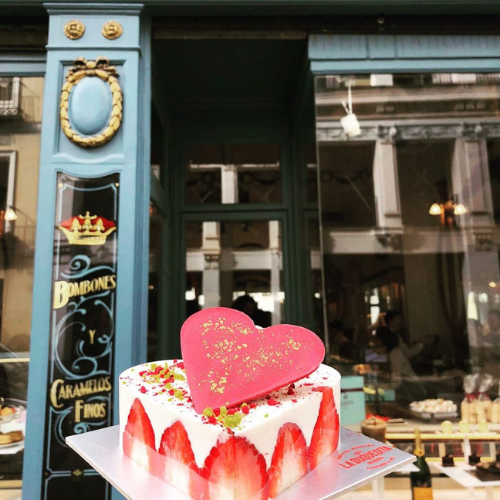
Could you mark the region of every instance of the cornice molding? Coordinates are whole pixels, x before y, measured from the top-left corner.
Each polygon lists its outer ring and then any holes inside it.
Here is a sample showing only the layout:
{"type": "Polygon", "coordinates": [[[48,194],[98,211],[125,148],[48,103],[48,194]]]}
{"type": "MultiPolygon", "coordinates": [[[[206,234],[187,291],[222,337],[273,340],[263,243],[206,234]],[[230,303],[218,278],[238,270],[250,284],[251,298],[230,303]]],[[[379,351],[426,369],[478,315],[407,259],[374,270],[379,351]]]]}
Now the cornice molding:
{"type": "Polygon", "coordinates": [[[63,15],[67,14],[72,15],[79,14],[108,14],[135,15],[139,15],[144,7],[144,4],[132,3],[114,3],[107,1],[106,2],[82,3],[43,3],[43,5],[50,15],[63,15]]]}
{"type": "MultiPolygon", "coordinates": [[[[479,122],[449,123],[409,124],[401,123],[389,125],[370,125],[361,123],[361,134],[353,138],[349,138],[349,142],[370,141],[380,140],[385,141],[410,140],[443,139],[451,140],[464,139],[500,138],[500,122],[479,122]]],[[[346,142],[346,136],[342,127],[339,123],[334,125],[330,124],[326,126],[319,124],[316,131],[317,142],[346,142]]]]}
{"type": "MultiPolygon", "coordinates": [[[[331,14],[335,15],[342,14],[359,15],[360,13],[377,15],[381,12],[388,14],[400,14],[411,15],[434,14],[449,15],[454,13],[467,15],[500,13],[500,3],[496,0],[447,0],[281,0],[148,0],[144,0],[144,6],[154,9],[161,14],[162,9],[168,10],[181,8],[185,11],[195,9],[198,15],[201,9],[205,9],[205,15],[208,8],[217,7],[227,10],[232,9],[238,16],[244,7],[247,14],[252,15],[259,10],[264,13],[269,13],[269,8],[276,8],[274,15],[282,11],[308,12],[317,15],[331,14]]],[[[19,12],[28,7],[41,7],[47,5],[68,5],[67,1],[60,2],[54,1],[46,3],[42,0],[0,0],[0,6],[19,12]]],[[[113,8],[109,0],[94,1],[92,5],[96,5],[100,8],[113,8]]],[[[136,4],[136,0],[121,0],[120,5],[128,6],[136,4]]],[[[78,2],[73,5],[85,5],[84,2],[78,2]]],[[[212,16],[212,11],[207,13],[212,16]]]]}

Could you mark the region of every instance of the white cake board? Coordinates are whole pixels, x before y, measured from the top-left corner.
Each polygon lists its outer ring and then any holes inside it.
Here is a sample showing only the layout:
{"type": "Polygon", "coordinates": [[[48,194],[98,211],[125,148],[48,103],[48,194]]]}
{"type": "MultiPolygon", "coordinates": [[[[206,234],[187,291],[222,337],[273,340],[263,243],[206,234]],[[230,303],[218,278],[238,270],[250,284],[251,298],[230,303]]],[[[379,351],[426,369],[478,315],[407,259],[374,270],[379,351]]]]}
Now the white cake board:
{"type": "MultiPolygon", "coordinates": [[[[309,474],[278,496],[275,500],[320,500],[333,499],[347,492],[358,488],[378,478],[386,475],[416,460],[415,456],[388,446],[342,427],[340,447],[332,456],[326,459],[309,474]]],[[[150,500],[158,497],[164,500],[188,500],[188,498],[172,487],[149,473],[123,454],[119,444],[119,426],[116,426],[68,437],[65,442],[84,459],[114,487],[129,500],[150,500]]]]}

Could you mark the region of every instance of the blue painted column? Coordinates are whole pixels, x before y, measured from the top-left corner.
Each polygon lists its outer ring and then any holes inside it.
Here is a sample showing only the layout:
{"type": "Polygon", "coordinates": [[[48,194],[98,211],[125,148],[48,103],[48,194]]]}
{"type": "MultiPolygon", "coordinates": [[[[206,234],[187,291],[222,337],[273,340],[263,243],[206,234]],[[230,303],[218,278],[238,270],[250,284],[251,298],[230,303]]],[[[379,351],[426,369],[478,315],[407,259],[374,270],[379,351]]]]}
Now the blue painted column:
{"type": "MultiPolygon", "coordinates": [[[[110,422],[117,423],[118,393],[117,377],[122,370],[146,360],[150,174],[149,160],[150,138],[150,22],[141,16],[142,5],[104,3],[100,4],[46,4],[50,17],[49,40],[45,82],[34,286],[28,401],[28,416],[23,481],[23,500],[49,499],[46,485],[55,478],[66,475],[79,483],[85,492],[85,478],[93,471],[53,471],[48,468],[47,417],[52,391],[50,372],[54,360],[55,300],[53,296],[55,269],[55,240],[62,241],[70,249],[75,249],[60,234],[59,214],[63,179],[77,178],[79,182],[97,185],[99,178],[114,175],[110,191],[119,192],[116,231],[111,231],[116,242],[116,288],[113,292],[113,327],[111,390],[108,398],[110,422]],[[115,78],[122,90],[123,113],[116,106],[106,112],[108,104],[119,105],[119,95],[112,76],[103,84],[102,76],[74,80],[68,91],[69,120],[65,120],[64,107],[61,90],[70,70],[79,57],[90,63],[85,71],[92,67],[93,62],[107,58],[115,70],[115,78]],[[81,147],[82,142],[88,144],[97,141],[98,147],[81,147]],[[122,114],[121,125],[117,128],[117,118],[122,114]]],[[[77,238],[85,238],[85,219],[71,220],[74,225],[68,230],[79,232],[77,238]]],[[[62,500],[69,498],[62,489],[58,497],[62,500]]],[[[100,224],[91,223],[90,234],[100,224]]],[[[87,496],[99,500],[87,490],[87,496]]]]}

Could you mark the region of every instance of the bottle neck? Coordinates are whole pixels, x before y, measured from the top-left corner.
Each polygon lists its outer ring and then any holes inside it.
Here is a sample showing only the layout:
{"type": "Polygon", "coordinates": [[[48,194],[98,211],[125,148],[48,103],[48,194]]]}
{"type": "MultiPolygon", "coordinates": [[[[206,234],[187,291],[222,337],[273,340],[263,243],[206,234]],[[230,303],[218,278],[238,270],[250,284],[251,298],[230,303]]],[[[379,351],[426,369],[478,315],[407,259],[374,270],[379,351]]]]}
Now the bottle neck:
{"type": "Polygon", "coordinates": [[[424,451],[422,445],[420,431],[419,429],[415,429],[415,444],[414,455],[418,457],[423,457],[424,455],[424,451]]]}

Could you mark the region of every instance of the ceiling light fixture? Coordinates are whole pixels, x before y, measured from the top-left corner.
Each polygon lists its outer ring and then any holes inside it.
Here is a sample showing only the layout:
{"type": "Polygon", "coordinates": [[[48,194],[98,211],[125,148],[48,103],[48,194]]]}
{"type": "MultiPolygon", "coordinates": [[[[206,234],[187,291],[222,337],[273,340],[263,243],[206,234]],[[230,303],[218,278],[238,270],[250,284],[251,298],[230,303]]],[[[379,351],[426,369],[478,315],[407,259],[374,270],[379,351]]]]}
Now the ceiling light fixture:
{"type": "Polygon", "coordinates": [[[452,200],[447,200],[446,202],[442,203],[433,202],[429,209],[429,214],[435,216],[441,216],[441,226],[454,226],[455,224],[454,215],[463,215],[468,212],[467,208],[461,203],[457,203],[452,200]]]}

